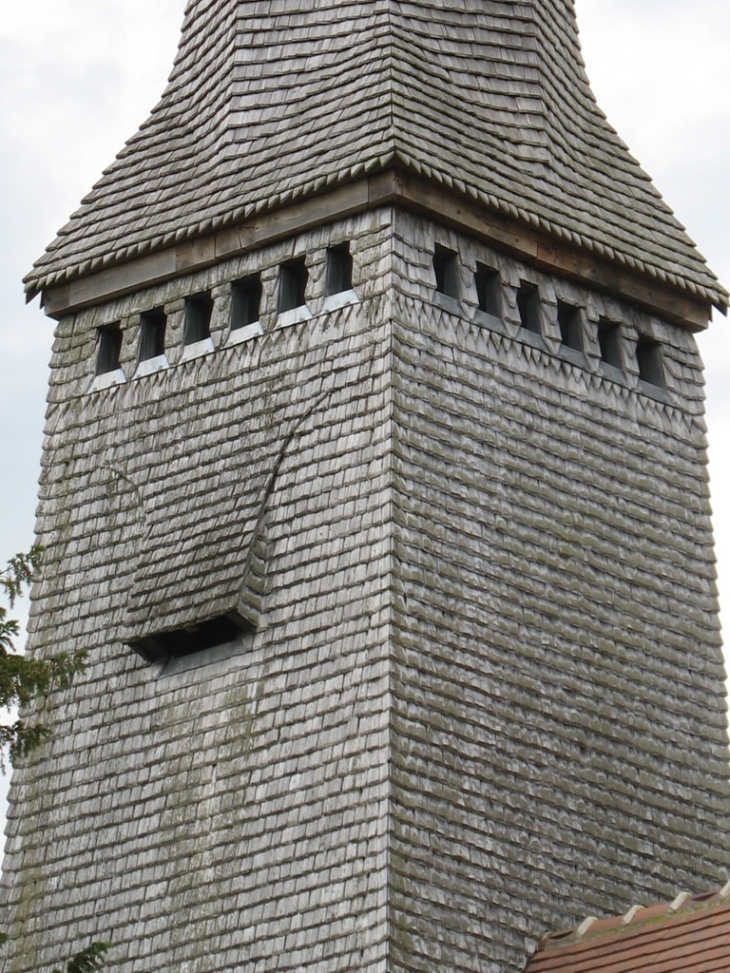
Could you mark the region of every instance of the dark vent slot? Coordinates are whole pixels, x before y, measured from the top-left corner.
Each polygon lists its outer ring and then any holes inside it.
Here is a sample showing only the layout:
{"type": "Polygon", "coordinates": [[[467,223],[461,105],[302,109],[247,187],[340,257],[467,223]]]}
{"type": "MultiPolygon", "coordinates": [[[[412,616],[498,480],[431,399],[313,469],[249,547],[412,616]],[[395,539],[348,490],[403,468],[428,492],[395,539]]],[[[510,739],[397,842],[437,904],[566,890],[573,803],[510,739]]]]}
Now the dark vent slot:
{"type": "Polygon", "coordinates": [[[537,334],[541,334],[540,313],[540,302],[538,289],[533,285],[523,283],[520,287],[517,294],[517,303],[522,327],[527,330],[537,334]]]}
{"type": "Polygon", "coordinates": [[[330,248],[327,252],[326,295],[328,296],[351,290],[352,286],[352,259],[347,244],[330,248]]]}
{"type": "Polygon", "coordinates": [[[122,332],[119,322],[97,329],[97,342],[98,350],[97,357],[96,376],[116,371],[120,368],[120,355],[122,343],[122,332]]]}
{"type": "Polygon", "coordinates": [[[662,361],[662,352],[660,344],[652,338],[642,337],[638,341],[636,353],[640,379],[647,383],[661,388],[665,385],[662,361]]]}
{"type": "Polygon", "coordinates": [[[184,341],[185,345],[190,345],[210,337],[210,325],[213,307],[213,302],[209,294],[203,294],[190,297],[185,299],[185,320],[184,341]]]}
{"type": "Polygon", "coordinates": [[[259,275],[254,275],[232,284],[231,322],[231,330],[237,330],[259,321],[260,317],[260,308],[262,293],[261,281],[259,275]]]}
{"type": "Polygon", "coordinates": [[[501,284],[498,272],[481,264],[477,264],[475,279],[479,309],[483,312],[492,316],[500,318],[502,313],[501,302],[501,284]]]}
{"type": "Polygon", "coordinates": [[[458,259],[456,253],[436,244],[433,260],[433,265],[436,281],[437,292],[458,301],[459,294],[458,277],[458,259]]]}
{"type": "Polygon", "coordinates": [[[304,257],[281,265],[280,274],[279,313],[305,306],[305,297],[308,278],[308,272],[305,264],[304,257]]]}
{"type": "Polygon", "coordinates": [[[611,322],[602,321],[599,325],[598,336],[601,356],[601,360],[605,363],[618,369],[623,369],[621,349],[621,333],[619,324],[611,322]]]}
{"type": "Polygon", "coordinates": [[[238,616],[234,618],[225,615],[208,620],[197,625],[152,635],[133,643],[133,648],[149,662],[162,662],[186,656],[232,642],[243,632],[251,632],[255,630],[250,623],[238,616]]]}
{"type": "Polygon", "coordinates": [[[164,355],[165,346],[166,316],[161,308],[142,314],[141,319],[139,354],[139,360],[143,361],[164,355]]]}
{"type": "Polygon", "coordinates": [[[558,321],[560,329],[562,344],[567,347],[581,352],[583,348],[582,333],[582,324],[580,308],[558,301],[558,321]]]}

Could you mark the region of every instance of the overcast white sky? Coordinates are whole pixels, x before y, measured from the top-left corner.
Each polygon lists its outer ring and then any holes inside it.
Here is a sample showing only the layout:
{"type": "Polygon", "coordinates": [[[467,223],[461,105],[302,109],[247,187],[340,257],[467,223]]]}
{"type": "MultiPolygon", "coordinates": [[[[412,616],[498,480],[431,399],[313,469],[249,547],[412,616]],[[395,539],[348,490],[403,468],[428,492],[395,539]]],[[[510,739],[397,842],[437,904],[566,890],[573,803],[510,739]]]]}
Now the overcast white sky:
{"type": "MultiPolygon", "coordinates": [[[[173,61],[185,0],[6,0],[0,19],[0,467],[0,562],[32,542],[47,370],[53,328],[35,303],[26,309],[20,279],[158,99],[173,61]]],[[[656,183],[726,286],[730,286],[730,195],[727,176],[730,151],[730,2],[726,0],[575,0],[588,71],[601,107],[656,183]]],[[[713,503],[719,560],[721,594],[730,605],[730,322],[716,314],[714,325],[700,341],[707,368],[713,503]]]]}

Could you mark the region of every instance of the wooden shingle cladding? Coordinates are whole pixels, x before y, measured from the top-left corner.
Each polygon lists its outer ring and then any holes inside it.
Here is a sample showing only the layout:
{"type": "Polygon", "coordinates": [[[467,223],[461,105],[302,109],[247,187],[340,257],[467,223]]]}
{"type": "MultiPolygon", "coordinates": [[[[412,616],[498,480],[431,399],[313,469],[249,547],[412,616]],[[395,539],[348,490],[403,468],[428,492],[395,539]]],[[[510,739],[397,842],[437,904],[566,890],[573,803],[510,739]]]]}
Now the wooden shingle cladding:
{"type": "Polygon", "coordinates": [[[728,858],[728,799],[723,662],[715,598],[707,483],[701,366],[694,338],[683,330],[483,248],[435,225],[399,212],[396,218],[396,264],[400,269],[393,315],[394,388],[392,449],[394,525],[391,745],[391,972],[522,970],[525,951],[548,930],[600,911],[625,911],[635,901],[655,901],[670,887],[701,888],[720,884],[728,858]],[[462,302],[477,303],[473,274],[480,262],[498,267],[504,288],[501,330],[484,314],[468,326],[463,313],[435,297],[429,239],[460,255],[462,302]],[[660,339],[674,390],[666,402],[640,394],[634,348],[642,330],[660,339]],[[600,319],[619,321],[628,376],[608,378],[600,362],[600,319]],[[580,366],[563,354],[558,316],[559,301],[582,308],[584,361],[580,366]],[[524,280],[538,287],[542,335],[521,328],[516,293],[524,280]]]}
{"type": "Polygon", "coordinates": [[[594,912],[659,898],[668,883],[694,888],[717,884],[727,862],[728,797],[723,679],[709,516],[701,366],[694,335],[634,307],[547,274],[421,217],[387,206],[61,319],[53,362],[39,523],[47,564],[30,620],[32,653],[88,647],[91,669],[53,708],[54,741],[14,775],[3,893],[14,973],[35,973],[84,936],[113,940],[112,973],[183,969],[336,973],[519,972],[542,934],[594,912]],[[226,613],[256,610],[256,630],[238,650],[187,669],[145,665],[127,643],[226,613]],[[141,313],[166,309],[169,368],[134,380],[141,313]],[[260,334],[235,345],[228,330],[232,285],[255,274],[261,279],[260,334]],[[283,327],[277,304],[280,265],[303,255],[307,261],[309,318],[283,327]],[[96,328],[120,320],[125,385],[93,393],[96,328]],[[214,301],[211,354],[184,361],[184,298],[209,290],[214,301]],[[327,250],[349,241],[355,302],[327,311],[327,250]],[[640,389],[634,348],[644,332],[662,342],[667,380],[663,398],[640,389]],[[558,300],[582,308],[583,365],[561,358],[558,300]],[[601,368],[600,321],[619,322],[625,372],[607,376],[601,368]],[[457,256],[459,301],[437,293],[432,254],[437,244],[457,256]],[[475,273],[481,265],[499,273],[501,317],[480,312],[475,273]],[[538,288],[541,335],[521,329],[516,295],[523,280],[538,288]]]}
{"type": "Polygon", "coordinates": [[[401,170],[451,194],[456,208],[477,207],[523,232],[536,233],[556,246],[615,268],[614,288],[621,292],[621,275],[643,278],[650,287],[666,288],[705,308],[725,306],[728,298],[675,218],[597,107],[583,70],[573,6],[568,0],[526,0],[522,2],[426,2],[298,0],[261,12],[261,5],[238,0],[194,1],[188,5],[178,57],[163,98],[26,279],[28,294],[54,290],[79,278],[107,273],[110,269],[240,225],[249,232],[259,219],[384,170],[401,170]]]}
{"type": "Polygon", "coordinates": [[[113,941],[113,973],[179,970],[310,973],[518,973],[543,932],[594,911],[659,897],[666,885],[715,885],[729,863],[726,713],[708,493],[701,365],[693,334],[727,298],[686,235],[598,110],[583,72],[570,0],[288,0],[279,3],[191,0],[170,85],[151,117],[104,176],[26,282],[59,321],[53,361],[38,527],[47,556],[30,621],[32,654],[89,649],[90,670],[52,709],[56,738],[14,775],[3,891],[12,973],[33,973],[86,936],[113,941]],[[112,325],[122,332],[114,385],[96,376],[98,329],[112,325]],[[326,270],[333,247],[346,247],[353,261],[335,287],[326,270]],[[661,352],[661,385],[636,353],[650,342],[661,352]],[[186,331],[186,316],[203,299],[206,327],[186,331]],[[560,327],[560,305],[576,309],[569,342],[560,327]],[[521,293],[534,307],[521,322],[521,293]]]}
{"type": "Polygon", "coordinates": [[[91,924],[115,944],[107,966],[115,973],[149,973],[190,968],[220,973],[268,968],[292,973],[315,962],[320,971],[382,970],[387,950],[387,662],[389,559],[387,439],[389,392],[385,289],[390,217],[387,212],[297,241],[309,259],[313,320],[280,328],[276,306],[278,266],[295,255],[293,241],[115,303],[124,325],[121,364],[131,381],[102,393],[91,392],[95,324],[112,312],[109,304],[60,321],[54,358],[38,528],[46,546],[45,571],[32,614],[30,652],[43,653],[83,645],[90,649],[90,669],[54,707],[52,748],[16,771],[4,868],[4,928],[12,934],[7,969],[23,973],[51,967],[63,950],[87,941],[91,924]],[[126,642],[146,634],[177,629],[263,595],[247,567],[259,558],[267,594],[255,633],[233,653],[174,669],[146,665],[126,642]],[[323,314],[327,247],[353,237],[359,301],[323,314]],[[228,343],[230,284],[261,272],[263,336],[228,343]],[[141,311],[158,305],[167,308],[169,368],[134,380],[141,311]],[[184,298],[209,288],[216,303],[211,325],[216,351],[191,361],[183,360],[184,298]]]}

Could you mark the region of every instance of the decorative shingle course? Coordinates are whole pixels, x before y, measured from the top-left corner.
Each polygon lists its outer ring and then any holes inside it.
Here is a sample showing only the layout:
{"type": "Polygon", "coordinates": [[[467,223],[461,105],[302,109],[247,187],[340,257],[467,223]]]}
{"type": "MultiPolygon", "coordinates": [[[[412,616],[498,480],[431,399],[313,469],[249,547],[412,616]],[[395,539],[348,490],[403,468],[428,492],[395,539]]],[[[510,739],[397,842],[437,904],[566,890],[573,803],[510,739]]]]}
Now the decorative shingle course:
{"type": "Polygon", "coordinates": [[[307,4],[261,5],[240,0],[192,0],[186,13],[179,52],[164,96],[27,277],[29,293],[218,229],[397,163],[514,219],[694,295],[701,301],[724,306],[728,298],[671,212],[596,105],[583,68],[571,0],[474,0],[470,2],[389,0],[308,0],[307,4]]]}

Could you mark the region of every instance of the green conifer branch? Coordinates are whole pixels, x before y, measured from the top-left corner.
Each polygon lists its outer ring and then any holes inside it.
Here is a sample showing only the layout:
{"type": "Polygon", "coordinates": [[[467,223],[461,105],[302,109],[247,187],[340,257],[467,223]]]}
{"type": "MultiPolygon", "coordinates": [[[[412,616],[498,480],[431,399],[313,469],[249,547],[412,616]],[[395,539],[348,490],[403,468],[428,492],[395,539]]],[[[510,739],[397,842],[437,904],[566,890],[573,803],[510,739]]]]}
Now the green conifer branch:
{"type": "MultiPolygon", "coordinates": [[[[8,609],[0,605],[0,706],[6,713],[37,698],[44,698],[54,691],[68,689],[75,676],[86,669],[88,653],[82,649],[72,654],[61,653],[47,660],[29,659],[17,653],[15,643],[20,631],[17,620],[8,617],[8,609]]],[[[29,754],[52,736],[51,730],[41,723],[18,719],[12,724],[0,724],[0,770],[6,771],[8,759],[11,763],[29,754]]],[[[4,594],[11,609],[26,586],[32,584],[39,574],[43,551],[39,545],[34,545],[27,554],[19,554],[9,560],[5,569],[0,572],[0,593],[4,594]]],[[[104,958],[111,945],[103,942],[95,942],[71,958],[66,964],[65,973],[96,973],[104,964],[104,958]]],[[[0,932],[0,945],[7,943],[7,934],[0,932]]],[[[60,968],[55,968],[52,973],[64,973],[60,968]]]]}
{"type": "MultiPolygon", "coordinates": [[[[91,944],[88,948],[75,955],[72,959],[67,962],[65,973],[89,973],[94,973],[102,968],[104,964],[104,958],[111,945],[109,943],[97,942],[91,944]]],[[[60,968],[54,968],[53,973],[64,973],[60,968]]]]}
{"type": "MultiPolygon", "coordinates": [[[[83,649],[71,654],[61,653],[48,660],[29,659],[17,653],[15,643],[20,630],[17,620],[8,617],[8,609],[0,605],[0,708],[8,712],[37,698],[44,698],[56,690],[69,688],[75,675],[85,671],[88,653],[83,649]]],[[[8,764],[26,756],[52,736],[50,730],[41,723],[28,723],[19,719],[9,725],[0,725],[0,769],[4,774],[8,764]]],[[[5,595],[11,608],[26,586],[32,584],[40,571],[43,549],[35,544],[28,553],[17,555],[9,560],[5,569],[0,572],[0,589],[5,595]]]]}

